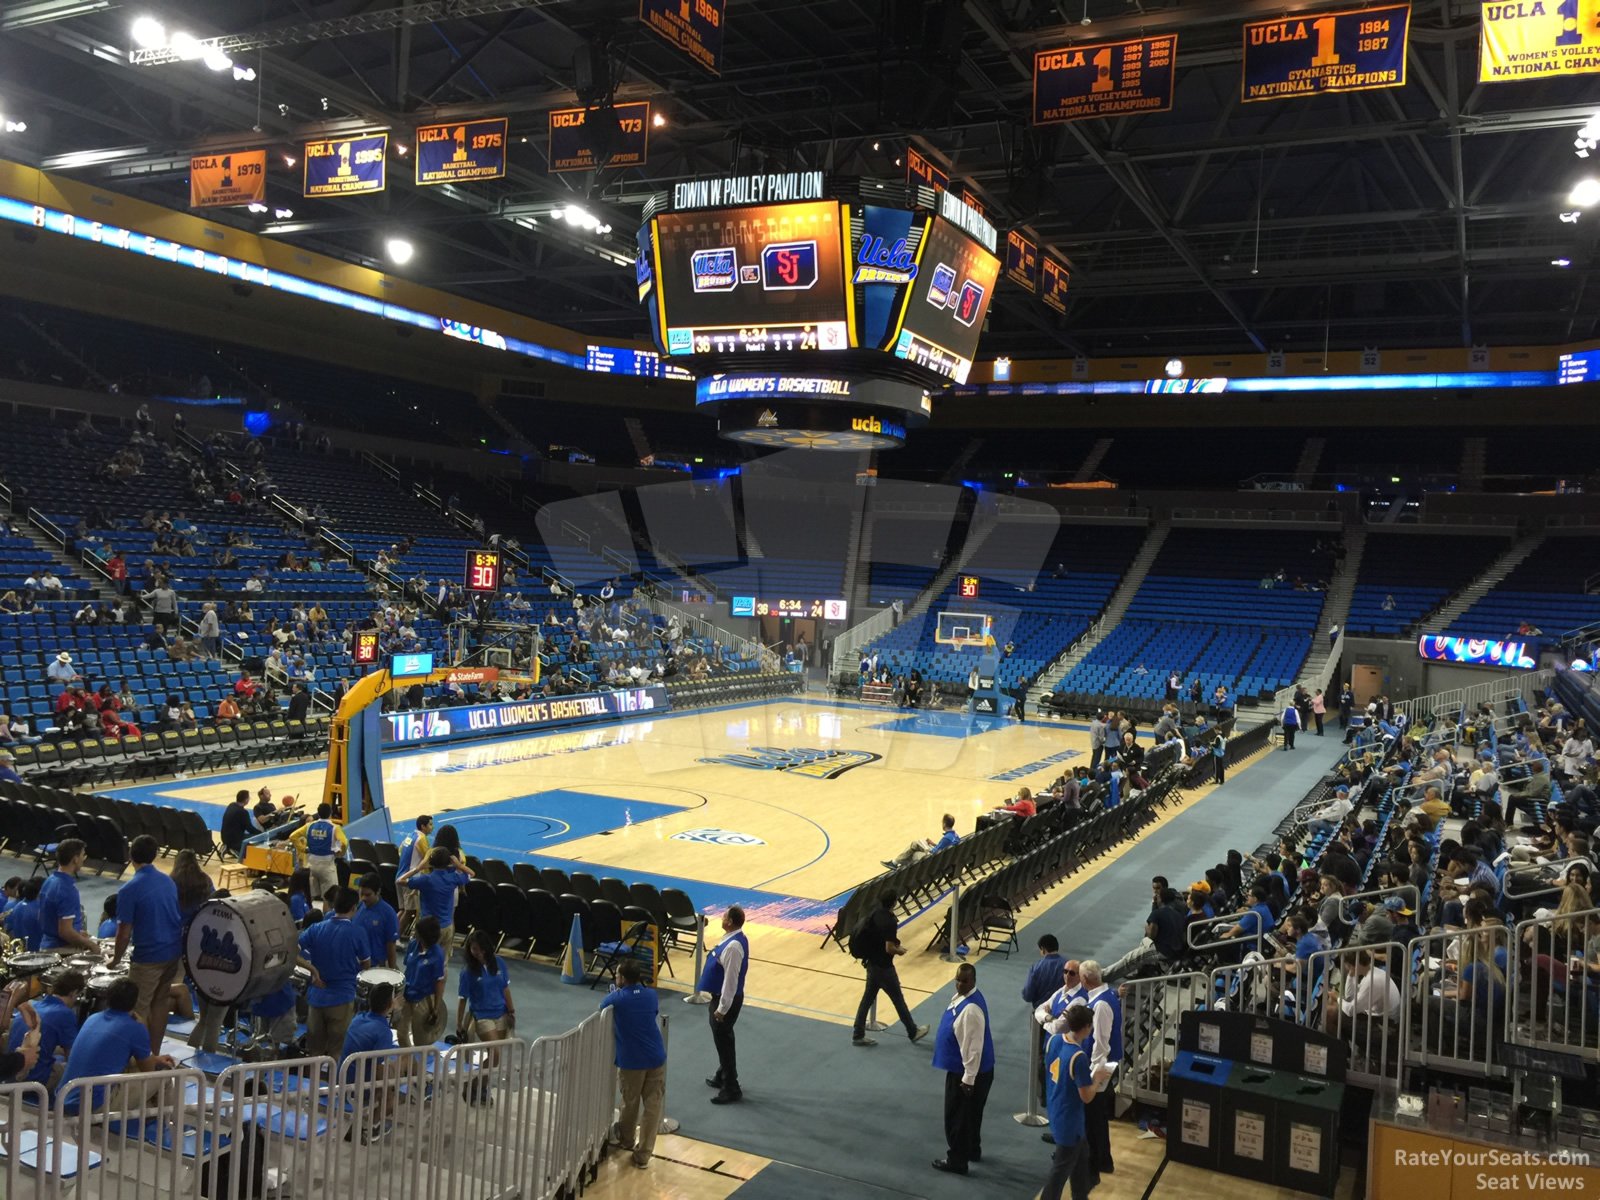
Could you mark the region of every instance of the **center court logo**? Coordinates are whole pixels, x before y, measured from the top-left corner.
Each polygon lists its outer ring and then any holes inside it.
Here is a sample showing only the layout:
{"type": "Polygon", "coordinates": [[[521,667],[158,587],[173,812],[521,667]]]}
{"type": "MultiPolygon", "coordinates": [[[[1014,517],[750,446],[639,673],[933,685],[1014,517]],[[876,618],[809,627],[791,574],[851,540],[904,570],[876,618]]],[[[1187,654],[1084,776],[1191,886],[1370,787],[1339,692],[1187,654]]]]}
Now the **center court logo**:
{"type": "Polygon", "coordinates": [[[758,846],[767,844],[764,840],[756,836],[717,828],[703,828],[679,832],[671,836],[669,840],[728,846],[758,846]]]}
{"type": "Polygon", "coordinates": [[[734,753],[698,759],[701,763],[720,764],[758,770],[774,770],[815,779],[833,779],[856,767],[880,760],[881,755],[870,752],[832,749],[752,747],[744,754],[734,753]]]}

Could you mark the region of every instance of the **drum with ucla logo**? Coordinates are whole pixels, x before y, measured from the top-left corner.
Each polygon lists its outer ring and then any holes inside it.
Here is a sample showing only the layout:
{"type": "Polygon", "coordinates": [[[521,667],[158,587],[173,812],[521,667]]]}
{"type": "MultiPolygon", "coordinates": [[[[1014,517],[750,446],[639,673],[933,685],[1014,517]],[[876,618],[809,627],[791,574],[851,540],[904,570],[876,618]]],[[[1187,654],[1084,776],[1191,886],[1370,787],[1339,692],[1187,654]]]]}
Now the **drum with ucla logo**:
{"type": "Polygon", "coordinates": [[[294,972],[297,953],[297,932],[286,903],[270,892],[260,891],[208,901],[191,921],[185,939],[185,966],[199,993],[213,1003],[231,1005],[270,994],[288,983],[294,972]]]}

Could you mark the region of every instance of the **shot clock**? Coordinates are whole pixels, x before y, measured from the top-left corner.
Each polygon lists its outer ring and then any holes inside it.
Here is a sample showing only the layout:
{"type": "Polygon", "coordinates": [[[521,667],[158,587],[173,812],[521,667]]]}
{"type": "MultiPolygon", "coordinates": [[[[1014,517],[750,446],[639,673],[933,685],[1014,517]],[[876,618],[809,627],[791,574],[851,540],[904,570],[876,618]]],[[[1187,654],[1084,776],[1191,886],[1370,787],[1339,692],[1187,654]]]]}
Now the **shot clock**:
{"type": "Polygon", "coordinates": [[[501,554],[497,551],[472,550],[465,553],[465,589],[469,592],[482,594],[498,592],[501,579],[501,554]]]}
{"type": "Polygon", "coordinates": [[[355,633],[352,649],[353,660],[356,664],[369,665],[378,661],[380,644],[378,631],[372,630],[360,630],[355,633]]]}

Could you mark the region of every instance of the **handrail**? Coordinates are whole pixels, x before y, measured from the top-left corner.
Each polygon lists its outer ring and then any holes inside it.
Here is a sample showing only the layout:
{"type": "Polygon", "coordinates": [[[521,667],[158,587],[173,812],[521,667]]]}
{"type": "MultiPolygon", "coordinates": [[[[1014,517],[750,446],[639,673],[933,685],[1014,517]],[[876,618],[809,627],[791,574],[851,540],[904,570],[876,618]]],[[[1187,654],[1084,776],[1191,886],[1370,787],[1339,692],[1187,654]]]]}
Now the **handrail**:
{"type": "Polygon", "coordinates": [[[68,543],[68,537],[65,531],[51,519],[35,507],[30,507],[26,512],[27,519],[49,538],[64,549],[68,543]]]}
{"type": "Polygon", "coordinates": [[[362,461],[373,467],[393,481],[397,483],[401,482],[401,475],[398,469],[392,464],[369,451],[363,449],[360,453],[362,461]]]}
{"type": "Polygon", "coordinates": [[[600,552],[600,559],[612,565],[618,567],[626,573],[632,574],[636,567],[636,563],[610,547],[602,545],[600,552]]]}
{"type": "Polygon", "coordinates": [[[1549,684],[1554,675],[1550,668],[1507,676],[1499,676],[1481,683],[1414,698],[1396,703],[1396,712],[1403,712],[1413,721],[1428,713],[1443,711],[1465,712],[1485,702],[1491,703],[1516,695],[1526,695],[1549,684]]]}
{"type": "Polygon", "coordinates": [[[591,535],[580,527],[564,519],[560,522],[560,531],[583,546],[585,550],[590,549],[592,542],[591,535]]]}
{"type": "Polygon", "coordinates": [[[894,605],[890,604],[871,616],[851,627],[834,639],[828,677],[834,678],[853,667],[852,660],[861,648],[896,628],[897,624],[894,605]]]}
{"type": "Polygon", "coordinates": [[[1301,681],[1279,690],[1274,697],[1274,717],[1280,716],[1293,697],[1296,687],[1305,685],[1313,695],[1319,690],[1323,692],[1325,706],[1328,692],[1343,656],[1346,634],[1342,627],[1319,673],[1311,682],[1301,681]]]}

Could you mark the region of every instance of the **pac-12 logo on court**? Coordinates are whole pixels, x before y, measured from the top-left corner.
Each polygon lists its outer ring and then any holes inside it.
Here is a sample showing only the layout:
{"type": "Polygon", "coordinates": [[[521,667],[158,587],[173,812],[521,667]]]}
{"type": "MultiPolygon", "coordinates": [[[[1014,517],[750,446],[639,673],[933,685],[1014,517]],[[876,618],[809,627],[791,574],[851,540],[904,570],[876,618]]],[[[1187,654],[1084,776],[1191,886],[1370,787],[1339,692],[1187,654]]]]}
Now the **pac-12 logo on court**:
{"type": "Polygon", "coordinates": [[[728,846],[755,846],[767,844],[764,840],[756,836],[717,828],[704,828],[679,832],[671,836],[670,840],[674,840],[728,846]]]}
{"type": "Polygon", "coordinates": [[[751,747],[746,754],[734,753],[699,759],[703,763],[722,764],[758,770],[777,770],[814,779],[833,779],[856,767],[879,760],[881,755],[870,752],[833,749],[751,747]]]}

